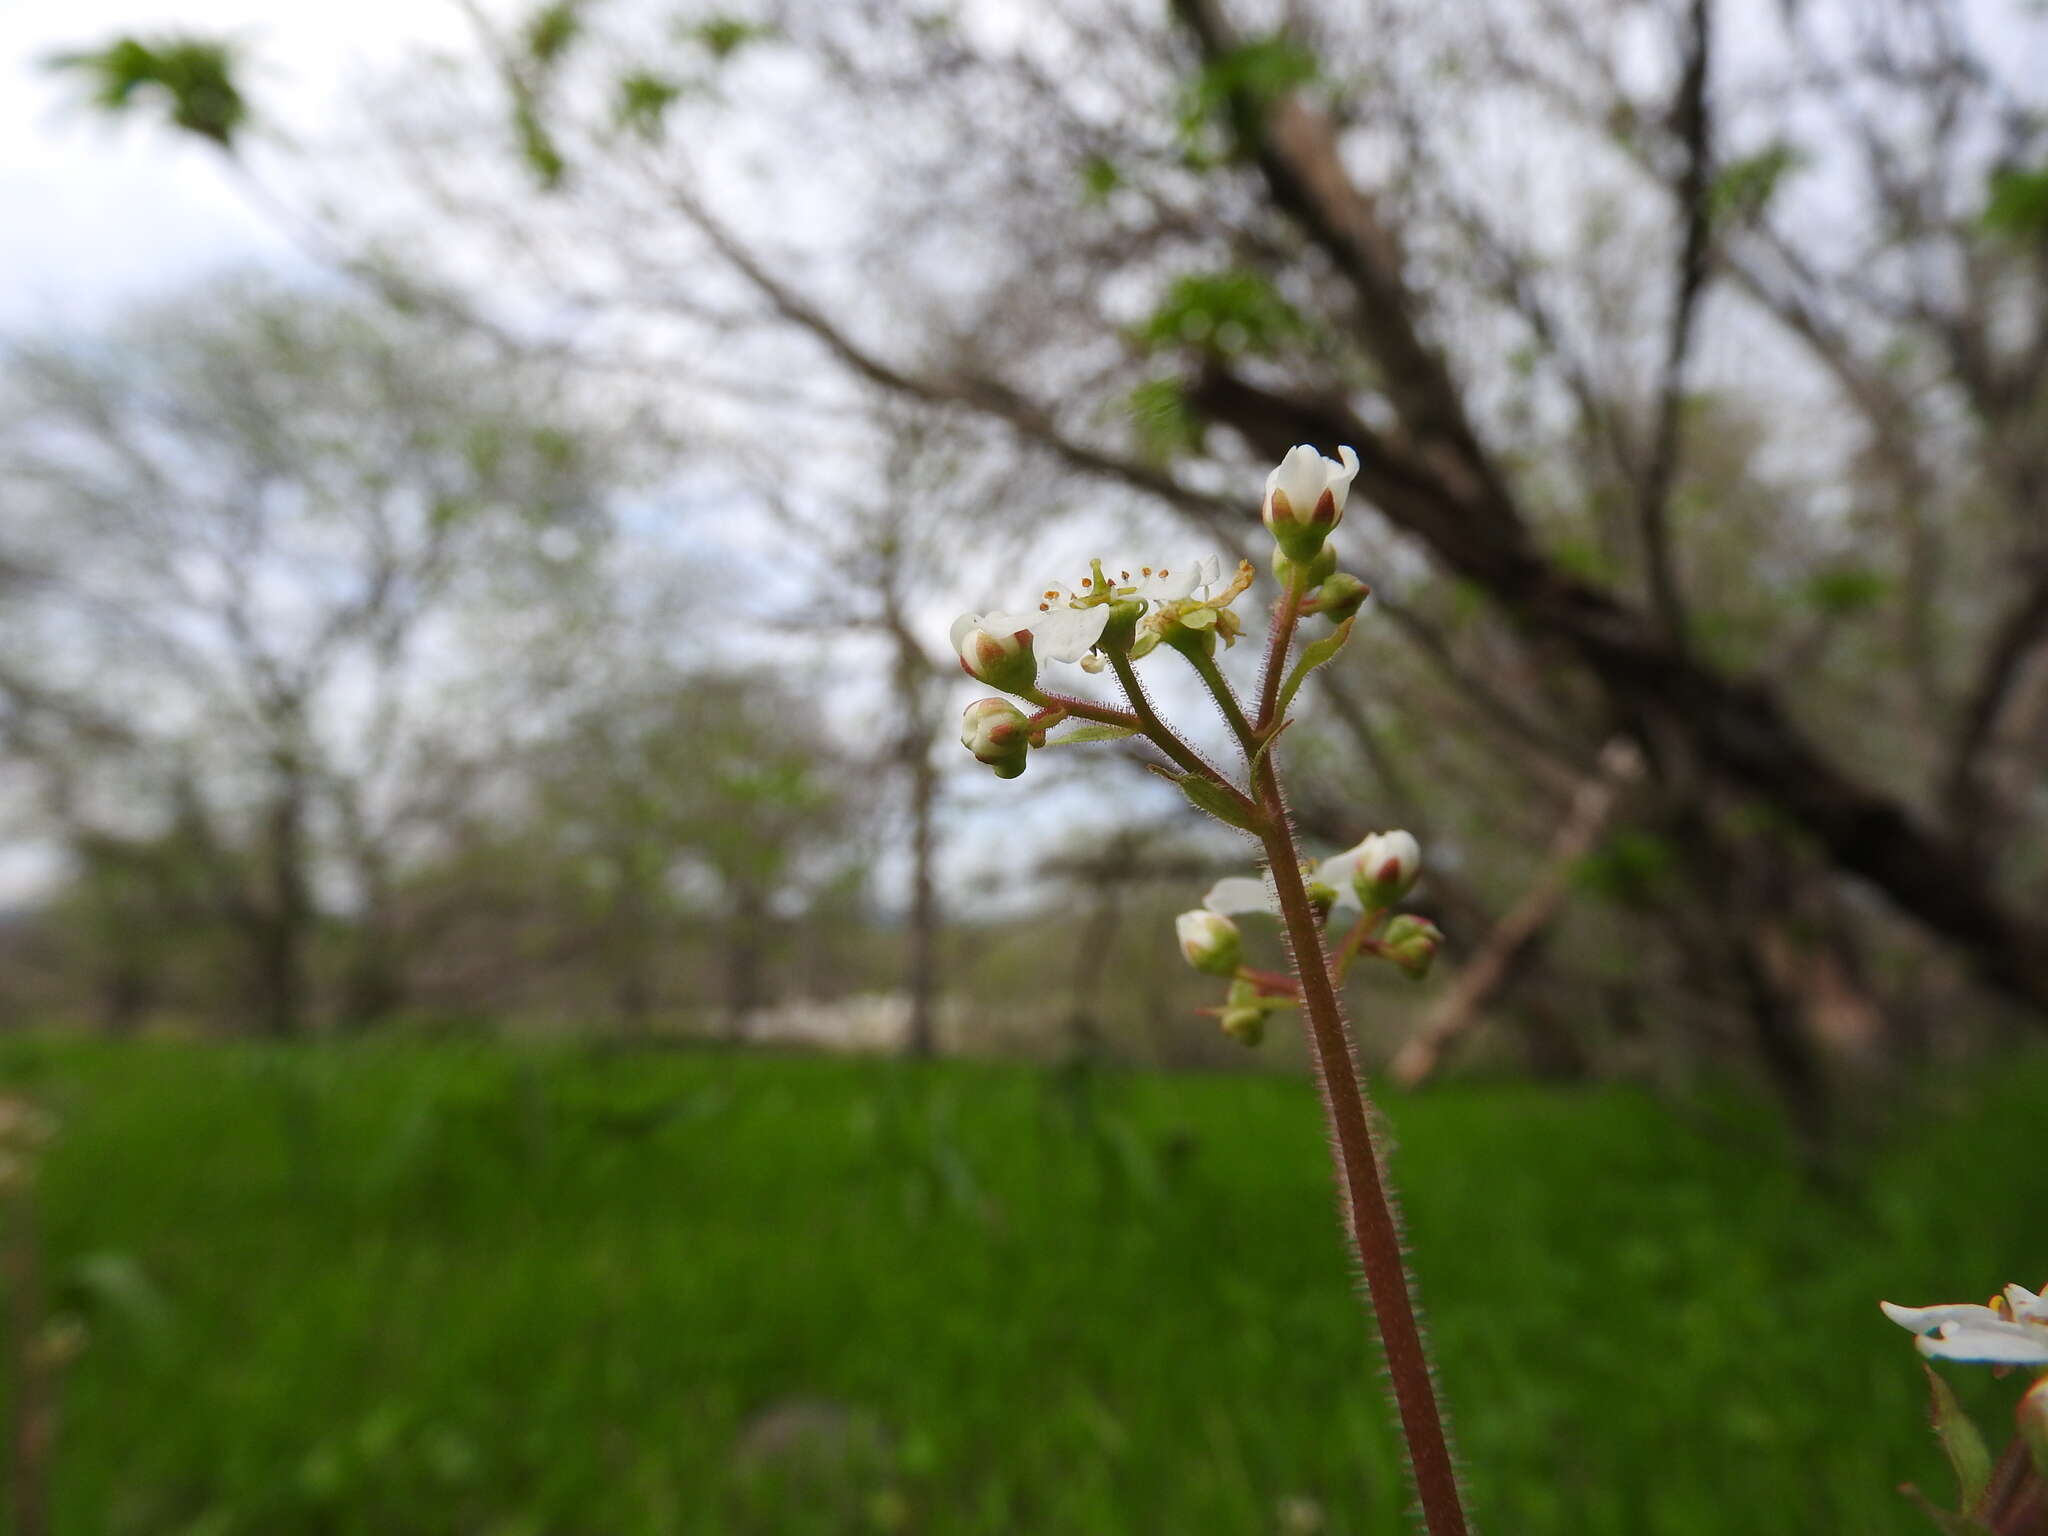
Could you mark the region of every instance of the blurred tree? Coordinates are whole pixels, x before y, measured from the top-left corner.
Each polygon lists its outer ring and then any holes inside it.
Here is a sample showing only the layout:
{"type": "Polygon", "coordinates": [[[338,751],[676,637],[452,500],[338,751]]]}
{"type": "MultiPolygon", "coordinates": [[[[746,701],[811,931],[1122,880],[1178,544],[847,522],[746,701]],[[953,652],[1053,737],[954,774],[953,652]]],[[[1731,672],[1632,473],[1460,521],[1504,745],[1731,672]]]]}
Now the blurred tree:
{"type": "Polygon", "coordinates": [[[36,344],[15,348],[0,379],[9,410],[0,436],[6,557],[21,573],[2,612],[9,750],[34,770],[92,892],[125,912],[102,932],[137,946],[113,965],[134,966],[160,930],[128,913],[140,889],[118,871],[160,866],[166,849],[196,869],[210,915],[239,938],[245,1016],[267,1034],[295,1035],[309,1024],[309,948],[322,899],[340,902],[356,916],[347,1009],[362,1017],[393,1007],[403,989],[388,901],[392,861],[424,834],[417,808],[476,769],[439,692],[453,669],[463,614],[506,603],[533,605],[568,586],[607,531],[605,504],[621,462],[579,429],[557,382],[469,339],[433,334],[399,316],[325,295],[237,281],[190,294],[96,345],[36,344]]]}
{"type": "Polygon", "coordinates": [[[703,928],[716,936],[726,1032],[735,1038],[772,991],[765,969],[779,929],[802,920],[843,869],[848,851],[845,822],[851,804],[837,747],[812,704],[772,674],[688,673],[626,666],[612,686],[583,691],[569,720],[537,756],[532,823],[546,850],[536,852],[567,881],[566,911],[586,915],[621,1024],[632,1038],[652,1035],[665,961],[686,931],[703,928]]]}

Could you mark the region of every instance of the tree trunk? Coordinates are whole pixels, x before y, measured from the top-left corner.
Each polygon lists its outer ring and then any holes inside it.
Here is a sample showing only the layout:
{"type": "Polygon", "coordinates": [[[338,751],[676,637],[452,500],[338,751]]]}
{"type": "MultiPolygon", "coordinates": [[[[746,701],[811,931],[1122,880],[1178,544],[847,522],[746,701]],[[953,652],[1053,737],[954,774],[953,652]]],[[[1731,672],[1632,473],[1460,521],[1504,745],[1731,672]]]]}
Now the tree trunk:
{"type": "Polygon", "coordinates": [[[742,1043],[746,1037],[747,1020],[763,1003],[762,968],[764,949],[762,929],[767,912],[763,893],[751,885],[742,884],[735,893],[726,947],[727,1036],[730,1043],[742,1043]]]}
{"type": "Polygon", "coordinates": [[[305,841],[306,784],[296,761],[285,755],[276,763],[277,781],[267,819],[263,851],[266,864],[267,901],[252,917],[248,936],[252,945],[254,1010],[259,1031],[271,1039],[293,1039],[306,1032],[306,942],[311,913],[306,874],[305,841]]]}

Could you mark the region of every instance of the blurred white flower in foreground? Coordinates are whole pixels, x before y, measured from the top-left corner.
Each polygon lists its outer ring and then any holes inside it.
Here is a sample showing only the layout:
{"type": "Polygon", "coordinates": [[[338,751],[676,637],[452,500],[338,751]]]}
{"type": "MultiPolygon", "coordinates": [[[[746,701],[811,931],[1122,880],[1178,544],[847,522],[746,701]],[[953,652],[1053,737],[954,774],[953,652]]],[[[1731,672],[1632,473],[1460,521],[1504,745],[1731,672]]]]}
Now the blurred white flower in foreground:
{"type": "Polygon", "coordinates": [[[1926,1357],[2018,1367],[2048,1367],[2048,1297],[2011,1283],[1987,1304],[1948,1304],[1914,1308],[1879,1302],[1887,1318],[1915,1334],[1918,1351],[1926,1357]]]}

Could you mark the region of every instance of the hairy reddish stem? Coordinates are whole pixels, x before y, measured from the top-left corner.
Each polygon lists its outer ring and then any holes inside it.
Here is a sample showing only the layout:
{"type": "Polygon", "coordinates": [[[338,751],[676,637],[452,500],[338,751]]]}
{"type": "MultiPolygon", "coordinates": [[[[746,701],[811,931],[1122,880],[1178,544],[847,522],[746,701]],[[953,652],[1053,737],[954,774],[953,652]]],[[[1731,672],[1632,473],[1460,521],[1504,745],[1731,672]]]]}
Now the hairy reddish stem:
{"type": "MultiPolygon", "coordinates": [[[[1372,1128],[1371,1114],[1333,978],[1333,964],[1300,867],[1273,758],[1269,751],[1255,763],[1253,791],[1267,822],[1262,839],[1294,961],[1317,1084],[1331,1134],[1345,1227],[1364,1274],[1370,1305],[1383,1348],[1428,1536],[1465,1536],[1468,1528],[1402,1249],[1396,1199],[1388,1181],[1372,1128]]],[[[1262,681],[1257,732],[1275,729],[1278,694],[1306,588],[1299,580],[1291,582],[1274,616],[1262,681]]],[[[1360,942],[1369,930],[1370,914],[1352,933],[1360,942]]],[[[1346,957],[1358,947],[1347,940],[1346,957]]]]}

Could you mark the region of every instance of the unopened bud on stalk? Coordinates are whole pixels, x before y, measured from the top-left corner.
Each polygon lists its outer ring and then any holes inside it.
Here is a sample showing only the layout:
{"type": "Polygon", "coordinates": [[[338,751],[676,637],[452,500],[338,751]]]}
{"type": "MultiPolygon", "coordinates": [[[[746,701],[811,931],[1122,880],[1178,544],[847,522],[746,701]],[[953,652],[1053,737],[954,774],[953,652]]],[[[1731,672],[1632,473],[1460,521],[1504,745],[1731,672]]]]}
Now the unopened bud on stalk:
{"type": "Polygon", "coordinates": [[[1353,448],[1339,448],[1341,463],[1324,458],[1311,446],[1301,445],[1290,450],[1279,466],[1269,473],[1261,518],[1288,559],[1305,564],[1313,562],[1331,530],[1338,524],[1359,462],[1353,448]]]}
{"type": "Polygon", "coordinates": [[[1239,928],[1229,917],[1204,909],[1182,912],[1176,919],[1176,932],[1183,955],[1192,967],[1208,975],[1233,976],[1241,962],[1242,944],[1239,928]]]}
{"type": "Polygon", "coordinates": [[[963,714],[961,741],[977,760],[992,768],[1000,778],[1015,778],[1025,771],[1029,747],[1029,727],[1025,715],[1007,700],[991,697],[973,701],[963,714]]]}
{"type": "Polygon", "coordinates": [[[1428,974],[1443,937],[1436,925],[1426,918],[1404,913],[1395,916],[1390,922],[1380,942],[1381,952],[1412,979],[1420,980],[1428,974]]]}
{"type": "Polygon", "coordinates": [[[1271,560],[1271,569],[1276,580],[1284,590],[1299,577],[1304,590],[1314,589],[1335,574],[1337,559],[1335,550],[1326,545],[1311,558],[1304,562],[1291,559],[1283,548],[1276,544],[1271,560]]]}
{"type": "Polygon", "coordinates": [[[1225,1008],[1220,1021],[1222,1031],[1247,1049],[1262,1044],[1266,1030],[1266,1011],[1256,1007],[1225,1008]]]}
{"type": "Polygon", "coordinates": [[[1333,623],[1340,623],[1355,614],[1370,595],[1370,588],[1357,578],[1339,571],[1327,577],[1320,585],[1317,598],[1319,614],[1333,623]]]}
{"type": "Polygon", "coordinates": [[[1368,910],[1387,907],[1402,899],[1415,884],[1421,870],[1421,851],[1417,840],[1406,831],[1394,830],[1370,835],[1359,843],[1350,856],[1353,863],[1353,882],[1362,905],[1368,910]]]}
{"type": "Polygon", "coordinates": [[[965,672],[977,680],[1010,693],[1023,693],[1036,683],[1037,667],[1030,630],[1014,626],[1015,620],[1005,615],[1001,627],[989,628],[983,615],[962,615],[952,626],[951,639],[965,672]]]}

